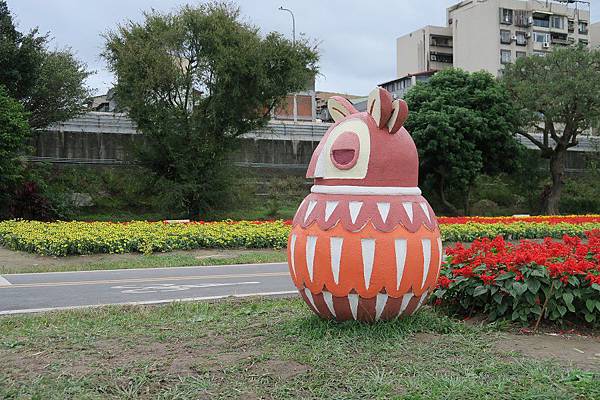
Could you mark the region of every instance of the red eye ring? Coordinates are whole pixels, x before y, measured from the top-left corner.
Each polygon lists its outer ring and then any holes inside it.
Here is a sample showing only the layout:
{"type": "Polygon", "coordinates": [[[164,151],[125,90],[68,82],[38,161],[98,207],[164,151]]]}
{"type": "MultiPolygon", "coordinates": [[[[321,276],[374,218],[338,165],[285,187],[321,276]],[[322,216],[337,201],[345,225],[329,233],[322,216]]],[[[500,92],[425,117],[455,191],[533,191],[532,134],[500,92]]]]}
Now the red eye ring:
{"type": "Polygon", "coordinates": [[[346,131],[338,136],[331,147],[330,154],[330,158],[335,167],[341,170],[347,170],[353,168],[356,164],[359,156],[360,146],[359,136],[355,132],[346,131]]]}

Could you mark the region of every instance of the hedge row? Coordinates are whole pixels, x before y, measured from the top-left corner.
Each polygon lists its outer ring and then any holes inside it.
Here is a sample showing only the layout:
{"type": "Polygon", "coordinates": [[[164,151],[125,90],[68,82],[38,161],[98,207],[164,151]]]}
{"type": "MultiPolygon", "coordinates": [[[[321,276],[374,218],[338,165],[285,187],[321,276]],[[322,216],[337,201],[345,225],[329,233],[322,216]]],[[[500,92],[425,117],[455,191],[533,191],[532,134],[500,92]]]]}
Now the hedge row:
{"type": "MultiPolygon", "coordinates": [[[[145,253],[202,248],[282,248],[286,246],[291,222],[279,221],[226,221],[206,223],[171,224],[160,222],[137,221],[126,223],[92,222],[56,222],[48,223],[33,221],[13,221],[0,221],[0,244],[8,248],[45,255],[61,256],[79,254],[140,252],[145,253]]],[[[481,220],[461,223],[441,221],[440,228],[443,240],[447,242],[470,242],[478,238],[502,236],[509,240],[520,239],[559,238],[565,235],[583,237],[585,232],[600,228],[600,220],[596,215],[597,221],[577,222],[573,223],[568,219],[580,217],[564,217],[563,221],[525,222],[516,221],[511,223],[481,220]]]]}

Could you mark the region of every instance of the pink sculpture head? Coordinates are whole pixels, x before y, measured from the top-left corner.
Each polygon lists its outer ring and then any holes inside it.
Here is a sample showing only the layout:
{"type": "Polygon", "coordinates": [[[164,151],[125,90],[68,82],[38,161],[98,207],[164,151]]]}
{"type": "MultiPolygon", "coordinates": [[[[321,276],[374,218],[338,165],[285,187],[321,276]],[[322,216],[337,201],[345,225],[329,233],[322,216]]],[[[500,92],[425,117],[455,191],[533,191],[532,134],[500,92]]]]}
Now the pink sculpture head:
{"type": "Polygon", "coordinates": [[[389,92],[382,88],[376,88],[370,93],[366,112],[358,112],[350,102],[342,97],[334,96],[328,100],[328,109],[336,123],[325,134],[312,156],[307,173],[307,178],[314,178],[316,185],[338,185],[390,187],[416,187],[418,183],[418,155],[415,144],[403,125],[408,116],[408,107],[402,99],[393,100],[389,92]]]}

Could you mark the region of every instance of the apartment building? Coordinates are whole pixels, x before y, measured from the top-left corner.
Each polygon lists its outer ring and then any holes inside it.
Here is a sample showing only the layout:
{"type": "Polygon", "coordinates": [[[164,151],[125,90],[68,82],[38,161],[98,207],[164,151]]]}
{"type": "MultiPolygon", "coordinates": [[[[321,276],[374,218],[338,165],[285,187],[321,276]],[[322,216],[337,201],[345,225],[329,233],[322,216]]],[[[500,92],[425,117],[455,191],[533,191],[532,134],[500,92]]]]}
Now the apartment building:
{"type": "Polygon", "coordinates": [[[447,26],[443,27],[428,26],[397,39],[397,76],[401,77],[412,73],[455,66],[470,71],[486,70],[495,75],[500,73],[504,65],[512,62],[518,58],[529,55],[544,55],[555,47],[581,43],[588,45],[590,41],[590,19],[589,2],[568,0],[466,0],[447,8],[447,26]],[[448,38],[442,43],[450,43],[450,46],[440,48],[438,40],[439,35],[448,38]],[[441,52],[446,62],[439,62],[441,52]]]}
{"type": "Polygon", "coordinates": [[[452,27],[442,27],[429,25],[416,31],[412,32],[397,39],[396,43],[397,51],[397,77],[404,77],[415,73],[425,71],[440,70],[453,66],[453,46],[452,27]]]}
{"type": "Polygon", "coordinates": [[[599,49],[600,47],[600,22],[597,22],[590,25],[590,47],[595,49],[599,49]]]}

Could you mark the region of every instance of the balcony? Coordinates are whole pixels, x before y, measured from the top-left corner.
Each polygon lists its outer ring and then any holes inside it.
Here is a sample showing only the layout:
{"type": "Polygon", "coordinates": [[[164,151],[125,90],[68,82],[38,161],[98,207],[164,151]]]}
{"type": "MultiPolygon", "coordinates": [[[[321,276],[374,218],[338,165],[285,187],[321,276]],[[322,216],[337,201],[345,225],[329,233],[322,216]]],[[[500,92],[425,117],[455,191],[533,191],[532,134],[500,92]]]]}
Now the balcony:
{"type": "Polygon", "coordinates": [[[447,48],[452,48],[453,44],[452,37],[440,36],[433,36],[433,34],[430,38],[430,46],[440,47],[447,48]]]}

